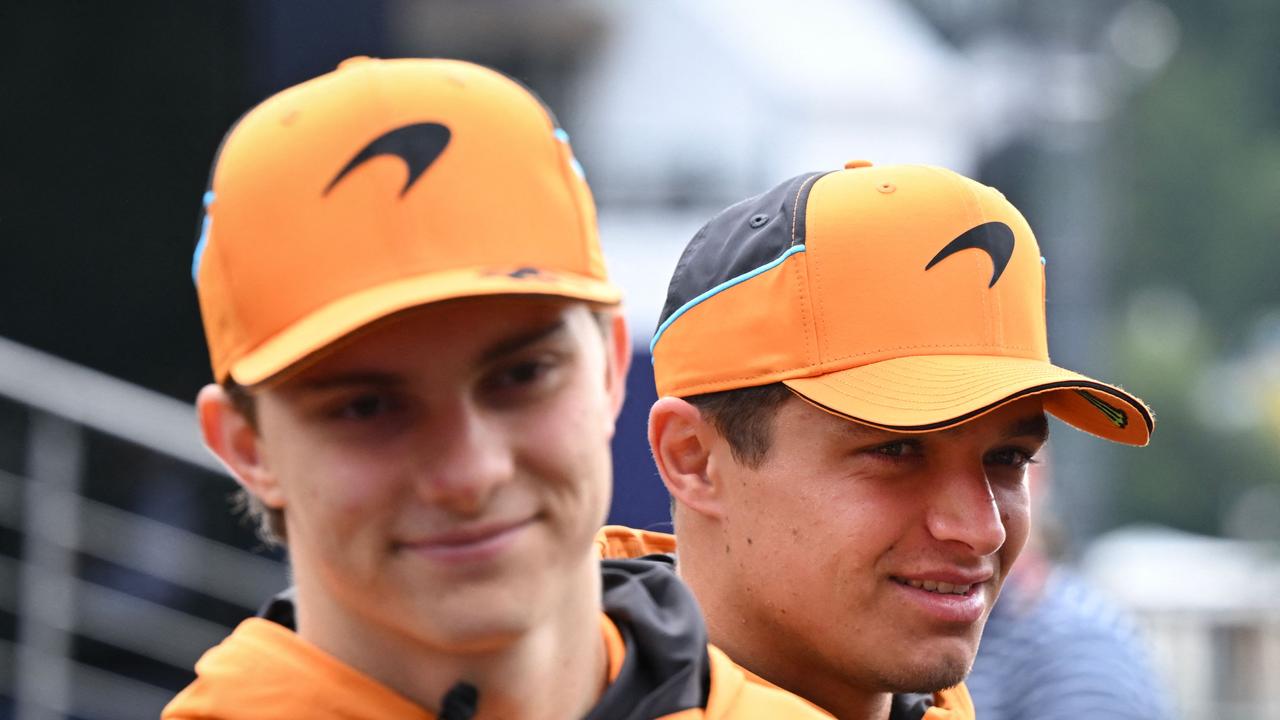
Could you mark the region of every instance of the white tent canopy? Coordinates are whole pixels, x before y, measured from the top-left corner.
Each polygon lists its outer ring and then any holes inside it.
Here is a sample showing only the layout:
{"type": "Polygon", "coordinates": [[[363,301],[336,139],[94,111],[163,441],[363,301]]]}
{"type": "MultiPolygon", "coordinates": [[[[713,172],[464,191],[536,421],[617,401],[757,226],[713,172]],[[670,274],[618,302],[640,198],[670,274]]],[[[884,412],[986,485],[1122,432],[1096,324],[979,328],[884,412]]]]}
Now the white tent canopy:
{"type": "Polygon", "coordinates": [[[607,26],[598,55],[581,77],[573,112],[574,144],[600,202],[603,238],[611,269],[626,291],[636,341],[646,341],[656,322],[670,272],[683,245],[717,209],[804,171],[839,168],[847,159],[864,158],[879,163],[922,162],[971,172],[981,152],[1013,127],[995,123],[997,104],[980,89],[994,87],[907,6],[883,0],[813,0],[787,4],[754,0],[648,0],[642,3],[616,1],[606,5],[607,26]]]}

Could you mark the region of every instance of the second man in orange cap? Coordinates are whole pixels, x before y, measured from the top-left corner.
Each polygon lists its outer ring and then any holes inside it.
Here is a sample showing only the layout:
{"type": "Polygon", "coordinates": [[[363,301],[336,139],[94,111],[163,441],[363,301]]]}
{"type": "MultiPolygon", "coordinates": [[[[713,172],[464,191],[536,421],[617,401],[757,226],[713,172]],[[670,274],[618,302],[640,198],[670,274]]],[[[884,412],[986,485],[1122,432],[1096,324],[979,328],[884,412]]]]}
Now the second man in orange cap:
{"type": "Polygon", "coordinates": [[[649,438],[662,479],[673,498],[675,538],[609,527],[599,540],[608,557],[669,552],[705,610],[711,639],[758,678],[792,691],[843,720],[965,720],[974,714],[962,681],[972,664],[986,618],[1027,537],[1030,522],[1026,470],[1047,438],[1046,412],[1100,437],[1132,445],[1145,445],[1154,424],[1149,409],[1130,393],[1051,364],[1047,351],[1043,259],[1025,218],[997,191],[942,168],[851,163],[842,170],[801,175],[722,211],[694,236],[677,265],[653,344],[654,372],[660,398],[650,411],[649,438]]]}

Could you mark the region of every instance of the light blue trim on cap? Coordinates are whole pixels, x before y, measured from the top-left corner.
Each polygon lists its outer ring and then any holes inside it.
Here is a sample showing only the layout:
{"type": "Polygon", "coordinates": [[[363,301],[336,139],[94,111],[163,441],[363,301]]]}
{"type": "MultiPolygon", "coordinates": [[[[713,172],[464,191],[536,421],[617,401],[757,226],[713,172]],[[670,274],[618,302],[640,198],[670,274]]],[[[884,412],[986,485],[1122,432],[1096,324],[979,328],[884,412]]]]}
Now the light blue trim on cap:
{"type": "Polygon", "coordinates": [[[806,245],[800,244],[790,248],[779,257],[771,262],[728,280],[697,296],[680,307],[665,321],[658,328],[650,344],[651,363],[654,349],[661,336],[673,322],[695,306],[709,299],[715,295],[772,269],[783,263],[786,259],[795,254],[806,250],[806,245]]]}
{"type": "MultiPolygon", "coordinates": [[[[576,157],[570,147],[570,162],[571,168],[578,177],[585,180],[585,170],[576,157]]],[[[567,146],[570,144],[570,135],[562,128],[556,128],[554,131],[555,138],[567,146]]]]}
{"type": "Polygon", "coordinates": [[[208,213],[209,206],[213,203],[215,196],[214,192],[210,190],[205,193],[202,199],[204,210],[204,215],[201,227],[201,233],[194,252],[192,263],[192,278],[193,282],[198,283],[198,273],[207,244],[209,231],[211,226],[211,218],[208,213]]]}

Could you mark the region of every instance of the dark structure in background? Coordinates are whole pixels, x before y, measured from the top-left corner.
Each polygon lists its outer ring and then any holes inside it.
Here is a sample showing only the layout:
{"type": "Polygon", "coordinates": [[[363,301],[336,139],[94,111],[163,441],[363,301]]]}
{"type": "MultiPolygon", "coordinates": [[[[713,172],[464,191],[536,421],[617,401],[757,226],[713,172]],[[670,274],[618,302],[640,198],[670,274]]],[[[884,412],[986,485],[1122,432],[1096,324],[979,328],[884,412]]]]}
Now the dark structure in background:
{"type": "Polygon", "coordinates": [[[5,243],[0,272],[0,334],[188,401],[209,376],[190,272],[201,195],[212,154],[227,127],[259,99],[301,78],[323,72],[351,53],[377,53],[381,48],[381,3],[131,3],[124,5],[53,1],[7,4],[0,19],[0,67],[5,68],[0,179],[0,227],[5,243]]]}
{"type": "MultiPolygon", "coordinates": [[[[214,151],[231,122],[261,99],[287,86],[329,70],[349,55],[389,55],[387,2],[252,2],[107,4],[29,0],[0,7],[0,119],[0,335],[188,402],[210,377],[190,270],[200,203],[214,151]]],[[[232,521],[225,499],[230,483],[179,462],[169,462],[113,438],[89,432],[85,440],[83,494],[91,500],[198,531],[211,538],[247,549],[261,547],[249,528],[232,521]]],[[[666,498],[648,456],[644,426],[654,393],[646,356],[637,358],[628,389],[631,399],[615,443],[620,490],[613,520],[647,527],[666,518],[666,498]]],[[[251,610],[82,554],[75,562],[80,579],[230,626],[251,610]]],[[[176,667],[79,635],[74,646],[75,661],[174,691],[189,682],[192,669],[176,667]]],[[[30,471],[23,451],[31,422],[23,408],[0,399],[0,471],[15,479],[30,471]]],[[[554,80],[554,73],[531,72],[518,54],[472,57],[532,84],[554,80]]],[[[24,536],[0,525],[0,557],[20,558],[24,536]]],[[[10,648],[18,633],[16,615],[0,608],[0,644],[10,648]]],[[[15,666],[0,657],[0,688],[13,687],[15,666]]],[[[0,719],[15,716],[13,700],[0,690],[0,719]]],[[[537,89],[550,100],[563,93],[553,87],[537,89]]]]}

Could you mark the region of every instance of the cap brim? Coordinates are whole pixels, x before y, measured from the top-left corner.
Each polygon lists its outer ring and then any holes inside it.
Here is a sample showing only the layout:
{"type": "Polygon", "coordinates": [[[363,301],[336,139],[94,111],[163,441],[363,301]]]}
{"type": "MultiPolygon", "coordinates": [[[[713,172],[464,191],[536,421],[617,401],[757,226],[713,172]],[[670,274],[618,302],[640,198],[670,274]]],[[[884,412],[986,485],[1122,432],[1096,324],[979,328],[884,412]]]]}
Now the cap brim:
{"type": "Polygon", "coordinates": [[[311,356],[377,320],[420,305],[459,298],[499,295],[530,295],[555,296],[603,304],[615,304],[621,301],[621,290],[608,281],[556,271],[546,272],[519,267],[501,268],[486,267],[458,269],[399,280],[350,295],[307,315],[240,357],[229,369],[229,374],[238,384],[250,386],[274,379],[311,356]]]}
{"type": "Polygon", "coordinates": [[[1147,445],[1154,426],[1153,414],[1141,400],[1113,386],[1036,359],[993,356],[943,355],[896,358],[819,376],[784,381],[787,386],[817,407],[858,422],[900,432],[922,432],[943,429],[964,423],[1022,397],[1040,395],[1046,411],[1074,427],[1109,440],[1136,446],[1147,445]]]}

